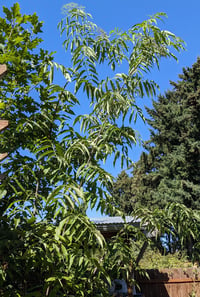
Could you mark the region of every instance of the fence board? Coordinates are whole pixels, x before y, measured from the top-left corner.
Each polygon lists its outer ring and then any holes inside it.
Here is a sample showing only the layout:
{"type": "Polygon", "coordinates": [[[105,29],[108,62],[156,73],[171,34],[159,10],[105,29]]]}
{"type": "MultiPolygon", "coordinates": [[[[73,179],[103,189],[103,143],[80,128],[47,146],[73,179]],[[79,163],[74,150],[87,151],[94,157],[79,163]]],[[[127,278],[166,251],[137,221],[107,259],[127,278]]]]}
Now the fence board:
{"type": "Polygon", "coordinates": [[[138,277],[137,279],[139,283],[141,290],[145,297],[183,297],[196,296],[200,296],[200,268],[193,267],[191,268],[185,268],[165,269],[159,270],[155,269],[153,270],[147,270],[150,278],[148,279],[144,277],[138,277]]]}
{"type": "MultiPolygon", "coordinates": [[[[3,77],[7,72],[7,68],[6,64],[1,64],[0,67],[0,79],[4,78],[3,77]]],[[[9,120],[0,120],[0,131],[1,131],[8,127],[9,122],[7,121],[9,120]]],[[[8,153],[1,153],[0,156],[0,161],[4,159],[8,156],[8,153]]],[[[2,180],[2,176],[1,175],[0,180],[2,180]]]]}
{"type": "Polygon", "coordinates": [[[1,64],[3,65],[0,65],[0,79],[6,74],[7,70],[7,66],[5,64],[1,64]]]}
{"type": "Polygon", "coordinates": [[[8,120],[0,120],[0,131],[1,131],[8,127],[8,123],[9,124],[8,120]]]}
{"type": "Polygon", "coordinates": [[[0,153],[0,161],[4,159],[8,156],[8,153],[0,153]]]}

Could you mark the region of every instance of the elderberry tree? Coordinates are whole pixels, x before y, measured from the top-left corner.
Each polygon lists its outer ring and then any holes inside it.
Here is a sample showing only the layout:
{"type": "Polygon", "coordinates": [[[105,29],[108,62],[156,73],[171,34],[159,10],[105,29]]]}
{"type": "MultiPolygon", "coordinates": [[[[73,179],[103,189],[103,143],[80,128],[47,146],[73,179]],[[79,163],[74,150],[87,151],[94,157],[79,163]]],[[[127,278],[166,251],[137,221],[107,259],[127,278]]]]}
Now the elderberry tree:
{"type": "Polygon", "coordinates": [[[107,257],[109,247],[102,236],[86,215],[87,207],[97,208],[106,213],[113,213],[113,208],[107,189],[111,188],[113,177],[102,165],[111,157],[114,166],[117,160],[129,163],[128,149],[137,141],[134,126],[137,114],[143,118],[142,112],[136,102],[136,98],[155,95],[157,84],[153,81],[146,79],[145,75],[155,65],[159,66],[159,61],[162,57],[166,58],[175,57],[173,51],[180,51],[183,47],[182,40],[166,30],[160,30],[156,23],[165,16],[162,12],[153,16],[148,20],[133,26],[127,31],[114,30],[107,33],[91,21],[91,16],[82,7],[66,5],[65,10],[66,16],[58,25],[64,39],[63,45],[72,58],[67,65],[55,63],[53,54],[41,48],[42,24],[36,15],[21,15],[19,3],[10,8],[3,7],[5,17],[0,19],[0,63],[8,66],[8,72],[4,80],[0,81],[0,96],[4,104],[0,117],[9,120],[9,127],[1,136],[1,150],[9,153],[9,157],[1,166],[5,176],[0,186],[0,214],[1,218],[0,233],[1,238],[0,249],[1,268],[0,273],[0,292],[5,296],[107,296],[110,282],[110,271],[114,265],[118,275],[123,269],[130,279],[134,263],[130,266],[129,251],[125,245],[121,244],[117,254],[113,254],[115,249],[111,252],[114,263],[107,257]],[[87,114],[77,114],[77,108],[83,101],[89,105],[87,114]],[[56,84],[55,69],[62,73],[64,85],[56,84]],[[121,64],[126,71],[121,73],[121,64]]]}

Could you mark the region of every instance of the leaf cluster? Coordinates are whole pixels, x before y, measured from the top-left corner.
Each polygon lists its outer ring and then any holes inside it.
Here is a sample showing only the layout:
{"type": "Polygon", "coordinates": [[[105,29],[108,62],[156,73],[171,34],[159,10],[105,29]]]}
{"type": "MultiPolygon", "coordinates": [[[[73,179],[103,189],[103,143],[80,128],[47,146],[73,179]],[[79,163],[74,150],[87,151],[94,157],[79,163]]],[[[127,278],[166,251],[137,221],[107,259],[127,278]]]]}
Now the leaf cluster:
{"type": "Polygon", "coordinates": [[[41,23],[36,15],[21,15],[19,4],[15,4],[10,9],[4,8],[5,17],[0,19],[0,63],[5,63],[8,68],[8,74],[0,83],[0,95],[4,105],[0,117],[9,120],[10,126],[1,136],[0,142],[1,152],[9,152],[9,157],[0,168],[5,177],[0,186],[0,275],[1,293],[6,296],[107,296],[111,282],[110,273],[114,268],[117,275],[127,270],[131,276],[130,250],[125,244],[124,238],[119,236],[112,245],[108,245],[101,234],[90,221],[86,214],[88,207],[100,209],[102,213],[117,213],[108,193],[114,178],[104,168],[102,164],[112,157],[114,166],[118,159],[122,166],[130,164],[129,151],[138,139],[132,126],[137,118],[137,114],[143,118],[142,112],[136,102],[136,98],[154,94],[157,87],[156,82],[145,80],[145,73],[150,71],[154,64],[158,66],[160,57],[173,57],[172,51],[183,49],[182,41],[171,33],[159,29],[155,23],[164,15],[158,14],[140,24],[134,26],[127,32],[115,30],[107,34],[92,22],[89,15],[81,8],[72,6],[68,7],[66,16],[59,24],[60,33],[65,35],[63,45],[72,57],[68,66],[55,63],[53,54],[41,48],[41,23]],[[83,97],[90,107],[87,114],[77,114],[76,109],[81,103],[83,97]],[[61,72],[64,81],[63,86],[56,84],[56,70],[61,72]],[[110,68],[111,75],[101,72],[101,67],[110,68]],[[126,73],[119,72],[122,63],[126,64],[126,73]]]}

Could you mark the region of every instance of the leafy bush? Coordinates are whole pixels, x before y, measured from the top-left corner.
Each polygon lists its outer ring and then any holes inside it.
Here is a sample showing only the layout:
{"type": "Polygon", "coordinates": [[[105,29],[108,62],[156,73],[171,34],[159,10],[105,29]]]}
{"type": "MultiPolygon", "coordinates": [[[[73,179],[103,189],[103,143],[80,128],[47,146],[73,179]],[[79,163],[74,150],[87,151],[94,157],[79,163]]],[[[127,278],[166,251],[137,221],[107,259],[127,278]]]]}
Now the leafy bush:
{"type": "Polygon", "coordinates": [[[180,268],[184,267],[184,268],[193,266],[193,263],[188,261],[188,259],[186,255],[186,253],[180,252],[176,252],[173,254],[167,253],[169,254],[163,255],[161,254],[159,250],[148,247],[144,254],[144,255],[139,264],[142,269],[153,269],[172,268],[180,268]]]}

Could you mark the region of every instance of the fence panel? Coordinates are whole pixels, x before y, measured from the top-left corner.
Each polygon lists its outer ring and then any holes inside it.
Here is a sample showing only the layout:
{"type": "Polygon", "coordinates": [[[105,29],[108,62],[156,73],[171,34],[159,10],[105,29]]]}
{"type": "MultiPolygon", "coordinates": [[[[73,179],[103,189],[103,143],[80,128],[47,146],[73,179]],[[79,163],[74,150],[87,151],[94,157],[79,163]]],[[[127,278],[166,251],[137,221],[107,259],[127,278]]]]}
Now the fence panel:
{"type": "Polygon", "coordinates": [[[194,267],[190,268],[184,268],[162,269],[161,270],[155,269],[151,270],[147,270],[150,278],[142,277],[144,278],[138,277],[138,281],[142,291],[145,297],[200,297],[200,268],[194,267]]]}

